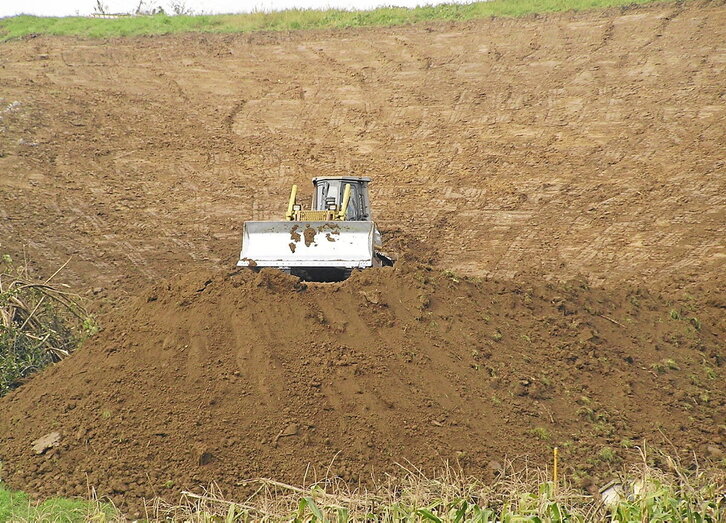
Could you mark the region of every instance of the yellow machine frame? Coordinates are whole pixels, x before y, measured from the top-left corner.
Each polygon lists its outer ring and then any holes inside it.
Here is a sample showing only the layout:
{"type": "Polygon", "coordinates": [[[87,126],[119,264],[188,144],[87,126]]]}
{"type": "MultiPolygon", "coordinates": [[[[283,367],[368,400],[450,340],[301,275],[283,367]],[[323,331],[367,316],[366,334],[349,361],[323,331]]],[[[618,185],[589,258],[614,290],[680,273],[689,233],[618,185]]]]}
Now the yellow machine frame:
{"type": "Polygon", "coordinates": [[[293,185],[292,187],[288,207],[285,216],[286,220],[291,221],[344,221],[346,217],[349,202],[351,194],[351,185],[347,183],[343,195],[342,204],[339,209],[333,210],[309,210],[295,209],[297,202],[297,197],[298,185],[293,185]]]}

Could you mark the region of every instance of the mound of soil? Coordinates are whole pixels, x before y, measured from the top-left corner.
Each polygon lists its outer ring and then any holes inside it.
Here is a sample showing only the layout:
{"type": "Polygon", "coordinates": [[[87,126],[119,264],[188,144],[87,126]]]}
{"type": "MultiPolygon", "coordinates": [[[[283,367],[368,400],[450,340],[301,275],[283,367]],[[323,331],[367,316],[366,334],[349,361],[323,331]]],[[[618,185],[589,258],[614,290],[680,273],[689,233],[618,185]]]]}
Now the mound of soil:
{"type": "Polygon", "coordinates": [[[0,451],[5,479],[11,486],[42,494],[85,495],[89,484],[130,512],[139,507],[141,497],[163,496],[174,500],[180,490],[200,488],[215,480],[229,497],[246,493],[245,479],[264,476],[291,482],[332,474],[364,483],[401,470],[395,463],[408,463],[430,472],[449,461],[485,478],[491,477],[505,457],[524,456],[540,466],[549,462],[552,445],[560,445],[566,475],[605,481],[609,467],[638,454],[621,448],[632,442],[669,440],[676,448],[703,454],[723,423],[724,392],[719,380],[723,358],[723,301],[700,306],[693,300],[670,304],[640,288],[591,289],[582,283],[542,283],[533,276],[519,283],[466,279],[410,262],[395,267],[365,271],[340,284],[307,284],[276,271],[190,274],[156,286],[107,319],[104,331],[63,362],[47,370],[0,401],[0,451]],[[61,434],[54,447],[34,449],[32,443],[52,431],[61,434]]]}

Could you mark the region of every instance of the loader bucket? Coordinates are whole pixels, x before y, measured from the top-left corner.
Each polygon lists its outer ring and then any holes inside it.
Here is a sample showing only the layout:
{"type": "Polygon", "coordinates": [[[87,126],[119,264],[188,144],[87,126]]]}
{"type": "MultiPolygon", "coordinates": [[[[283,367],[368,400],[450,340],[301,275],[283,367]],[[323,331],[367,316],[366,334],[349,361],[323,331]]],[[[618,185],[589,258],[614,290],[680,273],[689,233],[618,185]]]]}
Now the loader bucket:
{"type": "Polygon", "coordinates": [[[243,226],[242,247],[238,266],[258,268],[267,267],[275,267],[311,280],[326,281],[334,281],[344,279],[350,271],[357,268],[361,269],[380,265],[375,250],[380,243],[380,234],[373,221],[268,221],[266,222],[245,222],[243,226]]]}

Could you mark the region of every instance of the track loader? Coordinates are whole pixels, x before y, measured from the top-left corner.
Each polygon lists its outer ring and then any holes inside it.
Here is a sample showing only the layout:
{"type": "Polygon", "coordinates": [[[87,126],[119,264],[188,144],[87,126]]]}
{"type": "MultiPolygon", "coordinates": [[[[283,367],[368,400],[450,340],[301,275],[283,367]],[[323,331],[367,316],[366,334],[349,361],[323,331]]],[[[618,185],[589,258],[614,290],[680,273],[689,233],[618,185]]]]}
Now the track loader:
{"type": "Polygon", "coordinates": [[[317,177],[312,180],[313,190],[311,209],[305,211],[297,199],[298,187],[293,184],[284,221],[248,221],[243,224],[242,245],[238,266],[253,268],[273,267],[310,281],[341,281],[348,277],[352,270],[393,264],[392,260],[381,252],[381,234],[372,219],[368,189],[369,177],[317,177]]]}

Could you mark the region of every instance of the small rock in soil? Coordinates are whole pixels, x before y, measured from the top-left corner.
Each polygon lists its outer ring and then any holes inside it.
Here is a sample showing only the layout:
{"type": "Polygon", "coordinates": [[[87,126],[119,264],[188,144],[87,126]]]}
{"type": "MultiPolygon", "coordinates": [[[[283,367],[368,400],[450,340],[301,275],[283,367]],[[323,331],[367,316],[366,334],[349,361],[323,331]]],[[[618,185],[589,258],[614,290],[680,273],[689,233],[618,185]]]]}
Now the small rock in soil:
{"type": "Polygon", "coordinates": [[[35,453],[40,455],[44,453],[48,450],[58,445],[60,441],[61,437],[60,432],[51,432],[32,442],[32,447],[35,453]]]}

